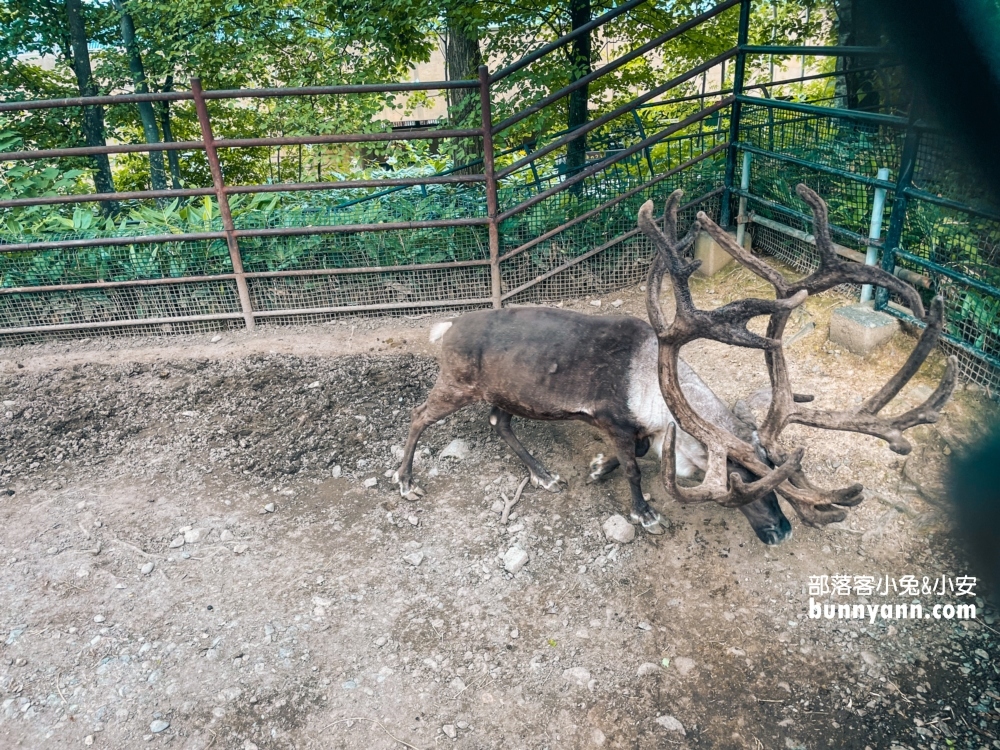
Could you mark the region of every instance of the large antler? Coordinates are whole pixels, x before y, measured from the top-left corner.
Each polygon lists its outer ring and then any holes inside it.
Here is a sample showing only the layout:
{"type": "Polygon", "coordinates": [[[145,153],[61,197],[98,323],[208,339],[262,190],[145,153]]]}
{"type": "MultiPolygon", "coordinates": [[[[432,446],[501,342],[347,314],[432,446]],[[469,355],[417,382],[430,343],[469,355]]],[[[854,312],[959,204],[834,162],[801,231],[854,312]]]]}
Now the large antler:
{"type": "Polygon", "coordinates": [[[865,266],[842,259],[835,253],[829,232],[826,205],[817,194],[802,184],[796,191],[813,208],[815,241],[821,259],[817,271],[798,281],[788,282],[780,273],[739,246],[726,232],[700,211],[688,236],[679,243],[676,238],[676,215],[681,192],[677,191],[668,198],[663,232],[655,225],[651,201],[639,210],[639,226],[658,249],[650,269],[647,290],[647,309],[660,343],[660,388],[680,427],[704,444],[710,456],[704,482],[697,488],[677,487],[673,454],[674,430],[669,431],[663,473],[668,488],[679,500],[691,502],[713,500],[731,507],[754,501],[773,489],[786,498],[806,524],[817,525],[843,520],[847,512],[834,506],[852,507],[863,500],[861,484],[831,491],[814,486],[801,469],[802,448],[788,454],[779,445],[780,434],[788,424],[797,423],[821,428],[861,432],[885,439],[892,450],[905,455],[912,448],[901,433],[912,426],[935,422],[955,386],[957,363],[952,356],[940,385],[922,405],[895,417],[879,417],[880,410],[890,402],[914,375],[938,341],[943,323],[943,301],[937,297],[926,315],[920,297],[911,286],[875,266],[865,266]],[[806,297],[844,283],[869,284],[885,287],[901,296],[926,327],[910,357],[882,389],[854,411],[811,410],[798,405],[814,398],[793,393],[781,341],[790,314],[806,297]],[[759,433],[761,446],[754,446],[705,421],[689,406],[678,384],[677,363],[680,347],[697,337],[764,350],[772,387],[771,405],[759,433]],[[694,308],[688,281],[701,262],[683,260],[682,253],[702,227],[735,259],[775,287],[776,300],[744,299],[709,312],[694,308]],[[666,322],[658,303],[664,274],[670,273],[678,312],[671,323],[666,322]],[[734,474],[726,482],[726,460],[737,461],[761,479],[746,485],[734,474]],[[745,329],[750,317],[770,315],[766,336],[758,336],[745,329]],[[775,469],[762,461],[757,448],[762,447],[775,469]]]}

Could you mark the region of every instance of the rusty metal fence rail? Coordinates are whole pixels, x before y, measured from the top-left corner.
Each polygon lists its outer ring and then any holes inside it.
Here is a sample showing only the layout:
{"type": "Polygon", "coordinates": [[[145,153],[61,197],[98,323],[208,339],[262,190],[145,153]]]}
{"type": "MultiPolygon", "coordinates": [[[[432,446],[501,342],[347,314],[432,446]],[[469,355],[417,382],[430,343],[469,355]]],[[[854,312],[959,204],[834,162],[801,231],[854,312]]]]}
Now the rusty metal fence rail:
{"type": "MultiPolygon", "coordinates": [[[[645,0],[631,0],[496,73],[482,67],[476,80],[242,90],[204,90],[196,78],[187,91],[0,103],[0,114],[45,109],[161,102],[194,102],[201,140],[126,144],[0,153],[0,162],[58,159],[162,151],[204,152],[211,173],[211,186],[22,198],[0,201],[0,209],[203,197],[216,201],[221,224],[206,231],[22,240],[0,237],[0,255],[37,258],[44,251],[63,253],[71,265],[74,252],[155,246],[202,252],[201,248],[224,242],[228,258],[224,268],[150,277],[12,286],[0,284],[0,344],[29,341],[45,335],[119,331],[196,330],[208,327],[319,320],[346,313],[492,306],[619,286],[639,278],[651,251],[620,213],[634,210],[634,200],[666,195],[680,177],[711,162],[719,174],[725,145],[703,147],[701,153],[658,174],[637,172],[628,165],[654,146],[732,105],[732,96],[722,99],[628,147],[609,151],[574,174],[562,174],[528,197],[501,199],[501,193],[516,197],[522,171],[535,168],[572,141],[593,133],[737,54],[735,48],[536,149],[498,170],[493,139],[520,122],[742,2],[729,0],[612,61],[502,121],[493,122],[492,107],[498,89],[511,75],[642,4],[645,0]],[[208,103],[214,100],[436,91],[478,90],[482,121],[476,127],[255,138],[216,138],[208,103]],[[334,144],[365,144],[444,138],[478,139],[484,147],[481,172],[398,178],[239,185],[227,183],[219,152],[228,149],[334,144]],[[464,189],[472,196],[466,216],[362,223],[312,223],[306,226],[239,226],[230,207],[233,196],[275,192],[285,194],[370,188],[425,189],[435,185],[464,189]],[[312,267],[265,270],[247,266],[247,249],[296,238],[329,238],[374,233],[414,233],[430,229],[459,231],[475,250],[466,258],[449,262],[372,264],[361,259],[344,267],[312,267]],[[618,193],[576,202],[557,227],[533,231],[534,212],[559,200],[569,191],[593,194],[592,184],[622,170],[629,176],[618,193]],[[605,251],[618,254],[606,273],[583,269],[605,251]],[[554,278],[575,275],[576,286],[554,284],[554,278]],[[106,292],[97,302],[81,302],[87,293],[106,292]],[[574,246],[585,235],[588,247],[574,246]]],[[[701,175],[695,184],[702,194],[690,207],[719,211],[718,178],[701,175]]]]}

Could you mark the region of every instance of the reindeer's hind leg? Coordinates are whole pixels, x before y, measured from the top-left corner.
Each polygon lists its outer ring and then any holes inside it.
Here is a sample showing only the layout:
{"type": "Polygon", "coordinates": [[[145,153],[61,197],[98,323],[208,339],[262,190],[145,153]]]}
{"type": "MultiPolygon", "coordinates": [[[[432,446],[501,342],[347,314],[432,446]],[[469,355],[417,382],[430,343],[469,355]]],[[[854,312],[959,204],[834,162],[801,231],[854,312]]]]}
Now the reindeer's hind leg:
{"type": "Polygon", "coordinates": [[[552,475],[546,470],[544,466],[527,451],[514,433],[511,427],[512,415],[498,407],[494,406],[489,414],[489,422],[497,434],[501,437],[528,468],[534,485],[556,492],[560,490],[559,484],[560,478],[558,474],[552,475]]]}
{"type": "Polygon", "coordinates": [[[417,487],[411,486],[413,457],[418,439],[427,427],[461,408],[478,400],[475,396],[450,383],[444,383],[439,379],[429,394],[426,401],[413,409],[409,435],[403,451],[403,455],[400,467],[394,475],[392,481],[399,484],[401,495],[410,500],[415,500],[424,493],[417,487]]]}

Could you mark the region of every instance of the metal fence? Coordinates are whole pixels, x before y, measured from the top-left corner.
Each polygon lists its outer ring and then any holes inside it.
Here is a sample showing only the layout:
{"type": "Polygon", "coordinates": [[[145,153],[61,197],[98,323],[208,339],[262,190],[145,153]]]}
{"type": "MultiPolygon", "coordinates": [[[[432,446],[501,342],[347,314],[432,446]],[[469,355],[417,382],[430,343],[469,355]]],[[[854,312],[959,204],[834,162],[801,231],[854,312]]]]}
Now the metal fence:
{"type": "MultiPolygon", "coordinates": [[[[807,213],[792,189],[804,181],[828,199],[833,232],[849,257],[864,261],[858,247],[929,295],[945,294],[948,314],[946,341],[961,357],[965,375],[991,387],[1000,385],[999,215],[970,186],[946,136],[912,114],[900,117],[906,87],[896,85],[875,109],[846,101],[842,92],[806,101],[802,86],[880,73],[883,81],[901,79],[887,51],[876,48],[749,45],[752,0],[728,0],[496,122],[491,110],[515,89],[526,68],[644,3],[632,0],[496,73],[481,67],[477,80],[250,90],[205,90],[193,79],[190,91],[0,103],[1,114],[167,101],[195,107],[201,140],[0,153],[0,162],[71,160],[98,154],[165,152],[201,153],[207,161],[210,184],[178,190],[149,190],[0,201],[0,211],[17,207],[201,198],[216,208],[212,221],[199,231],[152,233],[142,227],[110,237],[95,228],[63,237],[0,237],[0,345],[98,333],[186,331],[327,320],[341,315],[467,309],[598,294],[641,280],[653,250],[635,227],[636,208],[651,197],[660,202],[678,186],[690,197],[682,215],[688,222],[702,209],[725,225],[742,224],[751,232],[756,250],[771,253],[804,272],[813,264],[807,213]],[[341,97],[455,89],[478,93],[479,120],[470,127],[429,127],[370,133],[218,138],[213,131],[213,109],[226,99],[247,102],[292,97],[341,97]],[[359,148],[413,141],[460,142],[472,139],[482,145],[483,159],[432,175],[244,184],[227,182],[227,160],[242,150],[339,144],[359,148]],[[740,14],[733,47],[573,130],[538,138],[521,135],[578,89],[612,75],[643,55],[668,54],[663,46],[689,32],[701,33],[727,11],[740,14]],[[798,77],[748,82],[747,67],[763,57],[803,60],[798,77]],[[690,94],[698,79],[728,64],[732,86],[690,94]],[[886,193],[884,235],[868,236],[871,207],[877,190],[886,193]],[[568,147],[585,136],[588,152],[584,165],[567,169],[568,147]],[[248,201],[272,194],[278,208],[265,216],[245,209],[248,201]],[[836,69],[806,71],[805,58],[840,60],[836,69]],[[31,282],[38,267],[48,270],[44,283],[31,282]],[[789,86],[801,92],[790,101],[789,86]]],[[[879,291],[877,307],[911,321],[908,311],[879,291]]]]}

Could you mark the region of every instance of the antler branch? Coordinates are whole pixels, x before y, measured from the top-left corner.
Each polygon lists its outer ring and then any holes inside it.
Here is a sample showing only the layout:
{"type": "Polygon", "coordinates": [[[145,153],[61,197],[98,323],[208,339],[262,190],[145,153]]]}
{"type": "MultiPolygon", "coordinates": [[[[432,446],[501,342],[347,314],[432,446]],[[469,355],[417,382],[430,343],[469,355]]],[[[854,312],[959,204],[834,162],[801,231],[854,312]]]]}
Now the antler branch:
{"type": "Polygon", "coordinates": [[[682,502],[714,501],[732,508],[756,500],[774,490],[790,501],[804,522],[816,526],[845,519],[846,509],[863,501],[863,487],[857,483],[841,489],[823,489],[811,483],[801,468],[802,448],[787,454],[778,443],[785,426],[794,423],[826,429],[858,432],[882,438],[895,453],[908,454],[912,448],[902,433],[913,426],[935,422],[954,389],[957,375],[957,359],[949,358],[946,371],[936,390],[919,406],[892,418],[878,415],[916,373],[938,342],[943,324],[943,301],[937,297],[926,315],[920,295],[910,285],[878,267],[861,265],[838,257],[830,236],[826,204],[814,191],[801,184],[796,191],[812,210],[819,265],[814,272],[797,281],[786,280],[779,272],[738,245],[730,235],[701,211],[684,240],[677,241],[675,221],[682,191],[675,191],[667,201],[662,232],[654,219],[651,201],[639,210],[639,226],[657,249],[647,280],[647,311],[659,340],[660,388],[679,426],[707,447],[708,465],[704,481],[695,489],[678,486],[674,458],[675,429],[668,430],[663,476],[668,489],[682,502]],[[877,392],[854,411],[817,410],[799,406],[813,397],[793,392],[781,340],[791,311],[810,296],[844,283],[871,284],[890,289],[904,299],[916,317],[927,325],[904,366],[877,392]],[[771,404],[758,436],[772,466],[762,461],[756,447],[701,418],[685,399],[678,380],[678,358],[680,346],[698,338],[763,350],[772,386],[771,404]],[[701,262],[682,257],[697,231],[702,228],[739,262],[775,288],[775,300],[743,299],[710,311],[696,309],[688,281],[701,262]],[[667,322],[659,303],[663,279],[669,273],[677,308],[673,321],[667,322]],[[727,476],[727,461],[737,461],[761,479],[746,484],[735,474],[727,476]],[[749,319],[764,315],[771,316],[764,337],[747,330],[749,319]]]}

